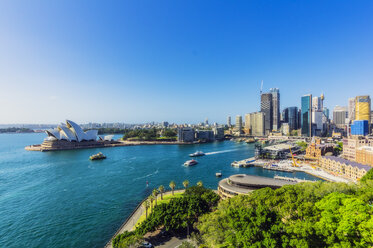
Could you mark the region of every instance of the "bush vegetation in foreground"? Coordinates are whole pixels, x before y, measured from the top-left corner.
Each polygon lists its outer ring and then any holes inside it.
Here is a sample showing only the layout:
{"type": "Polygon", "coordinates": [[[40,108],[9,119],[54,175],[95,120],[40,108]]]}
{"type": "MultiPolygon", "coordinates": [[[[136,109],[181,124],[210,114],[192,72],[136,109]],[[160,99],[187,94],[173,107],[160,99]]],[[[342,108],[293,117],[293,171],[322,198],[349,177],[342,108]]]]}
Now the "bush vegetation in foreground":
{"type": "MultiPolygon", "coordinates": [[[[212,191],[199,186],[189,187],[181,198],[171,200],[168,204],[161,204],[157,206],[148,218],[132,234],[138,237],[163,226],[167,230],[185,231],[187,227],[195,233],[191,234],[200,247],[309,247],[373,247],[373,170],[371,170],[361,180],[358,184],[335,183],[325,182],[303,183],[285,186],[275,190],[268,188],[257,190],[248,195],[241,195],[218,202],[218,196],[212,191]]],[[[116,243],[120,245],[130,239],[121,237],[116,243]]]]}
{"type": "Polygon", "coordinates": [[[368,180],[358,185],[353,184],[320,182],[312,183],[306,183],[284,186],[280,189],[274,190],[267,188],[254,191],[250,196],[240,195],[231,199],[220,202],[216,211],[204,215],[197,224],[201,243],[208,247],[373,247],[373,181],[368,180]]]}
{"type": "Polygon", "coordinates": [[[162,203],[155,206],[153,210],[146,220],[144,220],[136,230],[132,232],[128,232],[121,234],[114,238],[113,242],[113,246],[118,248],[134,243],[134,237],[141,237],[147,233],[154,231],[161,227],[165,228],[166,230],[170,230],[178,232],[185,232],[193,230],[193,226],[202,215],[212,211],[217,205],[219,200],[219,196],[211,190],[207,189],[202,186],[193,186],[187,188],[181,197],[173,198],[167,203],[162,203]]]}

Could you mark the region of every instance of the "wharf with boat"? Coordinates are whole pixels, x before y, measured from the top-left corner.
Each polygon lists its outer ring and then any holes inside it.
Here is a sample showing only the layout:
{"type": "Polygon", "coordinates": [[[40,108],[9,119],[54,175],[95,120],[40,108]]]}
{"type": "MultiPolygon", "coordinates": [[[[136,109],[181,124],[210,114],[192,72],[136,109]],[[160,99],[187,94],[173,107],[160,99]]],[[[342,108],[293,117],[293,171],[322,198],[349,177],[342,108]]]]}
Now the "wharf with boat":
{"type": "Polygon", "coordinates": [[[235,161],[231,163],[231,166],[238,168],[242,167],[246,168],[244,167],[249,167],[253,166],[253,162],[256,162],[255,157],[253,157],[251,158],[246,159],[239,161],[235,161]]]}

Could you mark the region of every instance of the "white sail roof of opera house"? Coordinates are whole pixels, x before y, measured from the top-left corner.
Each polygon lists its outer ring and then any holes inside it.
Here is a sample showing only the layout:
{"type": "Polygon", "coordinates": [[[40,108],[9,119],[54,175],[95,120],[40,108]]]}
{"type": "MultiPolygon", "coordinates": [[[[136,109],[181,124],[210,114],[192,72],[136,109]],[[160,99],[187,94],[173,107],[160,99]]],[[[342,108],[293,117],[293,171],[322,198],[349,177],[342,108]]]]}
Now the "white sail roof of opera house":
{"type": "Polygon", "coordinates": [[[85,132],[83,130],[79,125],[74,122],[70,120],[66,120],[66,125],[62,124],[58,126],[54,129],[45,131],[48,136],[47,139],[66,140],[71,142],[72,141],[77,141],[79,142],[84,141],[88,141],[97,140],[97,138],[98,130],[89,130],[85,132]]]}

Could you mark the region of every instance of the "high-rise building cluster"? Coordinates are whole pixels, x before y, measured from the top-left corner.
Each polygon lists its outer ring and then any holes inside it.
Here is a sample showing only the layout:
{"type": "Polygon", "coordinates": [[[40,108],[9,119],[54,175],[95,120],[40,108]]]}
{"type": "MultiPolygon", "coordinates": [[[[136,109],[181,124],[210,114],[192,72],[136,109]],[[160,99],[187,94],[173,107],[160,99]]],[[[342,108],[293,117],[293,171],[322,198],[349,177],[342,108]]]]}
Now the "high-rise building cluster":
{"type": "MultiPolygon", "coordinates": [[[[241,135],[242,134],[257,136],[261,136],[270,135],[276,133],[281,133],[284,135],[300,135],[305,137],[322,136],[328,136],[340,134],[340,136],[359,135],[365,135],[369,134],[372,127],[373,119],[371,108],[371,100],[368,95],[349,98],[347,106],[336,106],[330,114],[328,108],[324,106],[324,93],[317,97],[310,94],[303,95],[300,100],[300,108],[294,106],[283,108],[281,112],[280,103],[280,90],[277,88],[270,88],[269,92],[261,92],[260,97],[260,111],[246,114],[245,115],[243,124],[241,115],[236,116],[236,124],[234,130],[235,134],[241,135]]],[[[231,128],[231,117],[228,115],[227,124],[231,128]]]]}

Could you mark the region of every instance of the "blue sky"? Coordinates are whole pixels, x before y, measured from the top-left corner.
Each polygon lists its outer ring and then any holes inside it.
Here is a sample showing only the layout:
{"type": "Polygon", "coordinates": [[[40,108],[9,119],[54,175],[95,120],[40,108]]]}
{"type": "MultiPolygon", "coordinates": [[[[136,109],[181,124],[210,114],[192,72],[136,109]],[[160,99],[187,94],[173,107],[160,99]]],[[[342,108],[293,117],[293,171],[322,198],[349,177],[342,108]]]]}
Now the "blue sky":
{"type": "Polygon", "coordinates": [[[347,98],[365,94],[373,95],[373,1],[182,1],[176,0],[130,1],[18,1],[3,0],[0,4],[0,123],[57,123],[69,118],[79,123],[88,122],[121,122],[136,123],[149,121],[190,122],[199,122],[208,117],[211,122],[225,123],[227,115],[241,115],[259,110],[260,81],[264,79],[264,90],[274,87],[280,88],[282,108],[290,106],[300,106],[300,96],[310,93],[316,95],[325,94],[325,105],[332,109],[336,105],[347,105],[347,98]]]}

